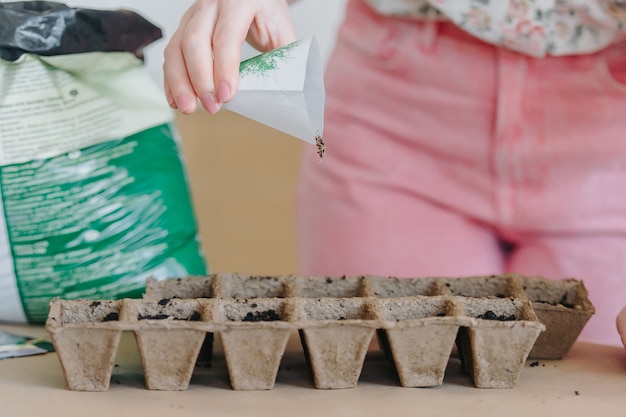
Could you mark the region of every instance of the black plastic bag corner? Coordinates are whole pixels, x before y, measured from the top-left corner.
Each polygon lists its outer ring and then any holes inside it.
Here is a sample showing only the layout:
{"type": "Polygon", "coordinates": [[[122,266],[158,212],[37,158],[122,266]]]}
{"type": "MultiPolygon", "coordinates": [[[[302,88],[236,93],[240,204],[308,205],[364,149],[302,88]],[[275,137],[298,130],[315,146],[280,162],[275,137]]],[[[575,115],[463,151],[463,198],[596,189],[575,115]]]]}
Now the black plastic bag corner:
{"type": "Polygon", "coordinates": [[[91,52],[130,52],[142,60],[144,47],[161,38],[162,34],[160,29],[135,12],[124,10],[98,10],[79,8],[72,8],[62,3],[43,1],[0,3],[0,58],[7,61],[16,61],[23,53],[29,53],[46,56],[91,52]]]}

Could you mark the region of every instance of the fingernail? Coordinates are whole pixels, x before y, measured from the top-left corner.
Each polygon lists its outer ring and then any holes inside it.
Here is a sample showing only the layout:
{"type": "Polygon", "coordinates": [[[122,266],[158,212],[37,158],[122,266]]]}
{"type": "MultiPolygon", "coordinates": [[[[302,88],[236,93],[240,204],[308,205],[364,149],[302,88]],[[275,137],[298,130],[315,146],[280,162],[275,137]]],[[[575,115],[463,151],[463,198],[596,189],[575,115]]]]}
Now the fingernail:
{"type": "Polygon", "coordinates": [[[204,107],[209,113],[214,114],[218,112],[221,106],[218,102],[216,98],[213,94],[204,94],[201,98],[202,103],[204,107]]]}
{"type": "Polygon", "coordinates": [[[221,81],[218,83],[217,96],[218,100],[222,103],[223,103],[227,102],[230,98],[231,91],[230,88],[229,84],[225,81],[221,81]]]}
{"type": "Polygon", "coordinates": [[[181,112],[186,114],[188,113],[192,113],[194,110],[194,105],[190,96],[186,94],[180,94],[175,101],[175,108],[178,108],[181,112]]]}

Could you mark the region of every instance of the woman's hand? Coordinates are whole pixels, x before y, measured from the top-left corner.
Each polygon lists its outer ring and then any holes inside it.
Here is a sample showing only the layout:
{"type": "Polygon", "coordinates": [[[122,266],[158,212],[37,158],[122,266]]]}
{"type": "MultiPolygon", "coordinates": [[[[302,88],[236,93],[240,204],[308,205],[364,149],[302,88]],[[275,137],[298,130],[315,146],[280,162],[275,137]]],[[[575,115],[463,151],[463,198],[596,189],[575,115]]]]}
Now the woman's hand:
{"type": "Polygon", "coordinates": [[[620,335],[625,348],[626,348],[626,306],[619,314],[617,318],[617,328],[620,335]]]}
{"type": "Polygon", "coordinates": [[[285,45],[297,40],[287,0],[197,0],[187,11],[164,51],[164,84],[167,100],[171,107],[179,109],[182,113],[190,114],[197,110],[197,99],[199,98],[204,108],[211,113],[215,113],[220,109],[222,104],[232,99],[238,90],[239,76],[239,67],[242,44],[246,40],[255,48],[263,52],[285,45]]]}

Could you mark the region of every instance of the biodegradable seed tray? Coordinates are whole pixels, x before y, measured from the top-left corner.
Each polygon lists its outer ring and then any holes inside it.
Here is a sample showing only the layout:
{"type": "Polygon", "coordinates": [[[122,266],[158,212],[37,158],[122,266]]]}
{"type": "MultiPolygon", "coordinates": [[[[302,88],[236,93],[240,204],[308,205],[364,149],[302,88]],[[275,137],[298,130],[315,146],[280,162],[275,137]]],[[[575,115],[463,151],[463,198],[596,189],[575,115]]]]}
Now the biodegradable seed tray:
{"type": "Polygon", "coordinates": [[[134,333],[143,365],[146,389],[155,390],[187,390],[196,362],[211,355],[213,335],[219,334],[232,388],[236,390],[267,390],[272,388],[291,332],[298,331],[315,388],[323,389],[351,388],[356,387],[370,342],[376,334],[403,387],[424,387],[442,385],[446,367],[455,343],[464,368],[478,388],[512,388],[516,383],[531,349],[544,357],[563,357],[594,310],[581,281],[551,281],[514,275],[460,278],[388,278],[369,276],[341,277],[251,276],[232,274],[217,274],[206,277],[192,277],[162,281],[148,280],[145,298],[114,301],[52,299],[46,327],[56,348],[69,390],[107,391],[121,333],[126,330],[134,333]],[[539,307],[548,320],[542,325],[533,307],[539,307]],[[545,346],[535,343],[547,325],[545,346]]]}

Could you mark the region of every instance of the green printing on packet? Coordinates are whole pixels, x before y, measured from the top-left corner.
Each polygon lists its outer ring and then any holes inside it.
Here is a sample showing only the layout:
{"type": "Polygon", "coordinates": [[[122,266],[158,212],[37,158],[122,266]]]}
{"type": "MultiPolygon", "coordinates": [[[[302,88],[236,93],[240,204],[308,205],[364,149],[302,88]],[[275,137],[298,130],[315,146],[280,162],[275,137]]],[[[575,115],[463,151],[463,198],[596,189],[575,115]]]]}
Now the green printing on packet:
{"type": "Polygon", "coordinates": [[[239,73],[240,71],[240,77],[245,77],[251,75],[259,75],[261,76],[279,68],[279,61],[286,62],[293,58],[293,52],[299,44],[301,42],[297,41],[283,47],[275,49],[260,55],[253,57],[240,63],[239,73]]]}

